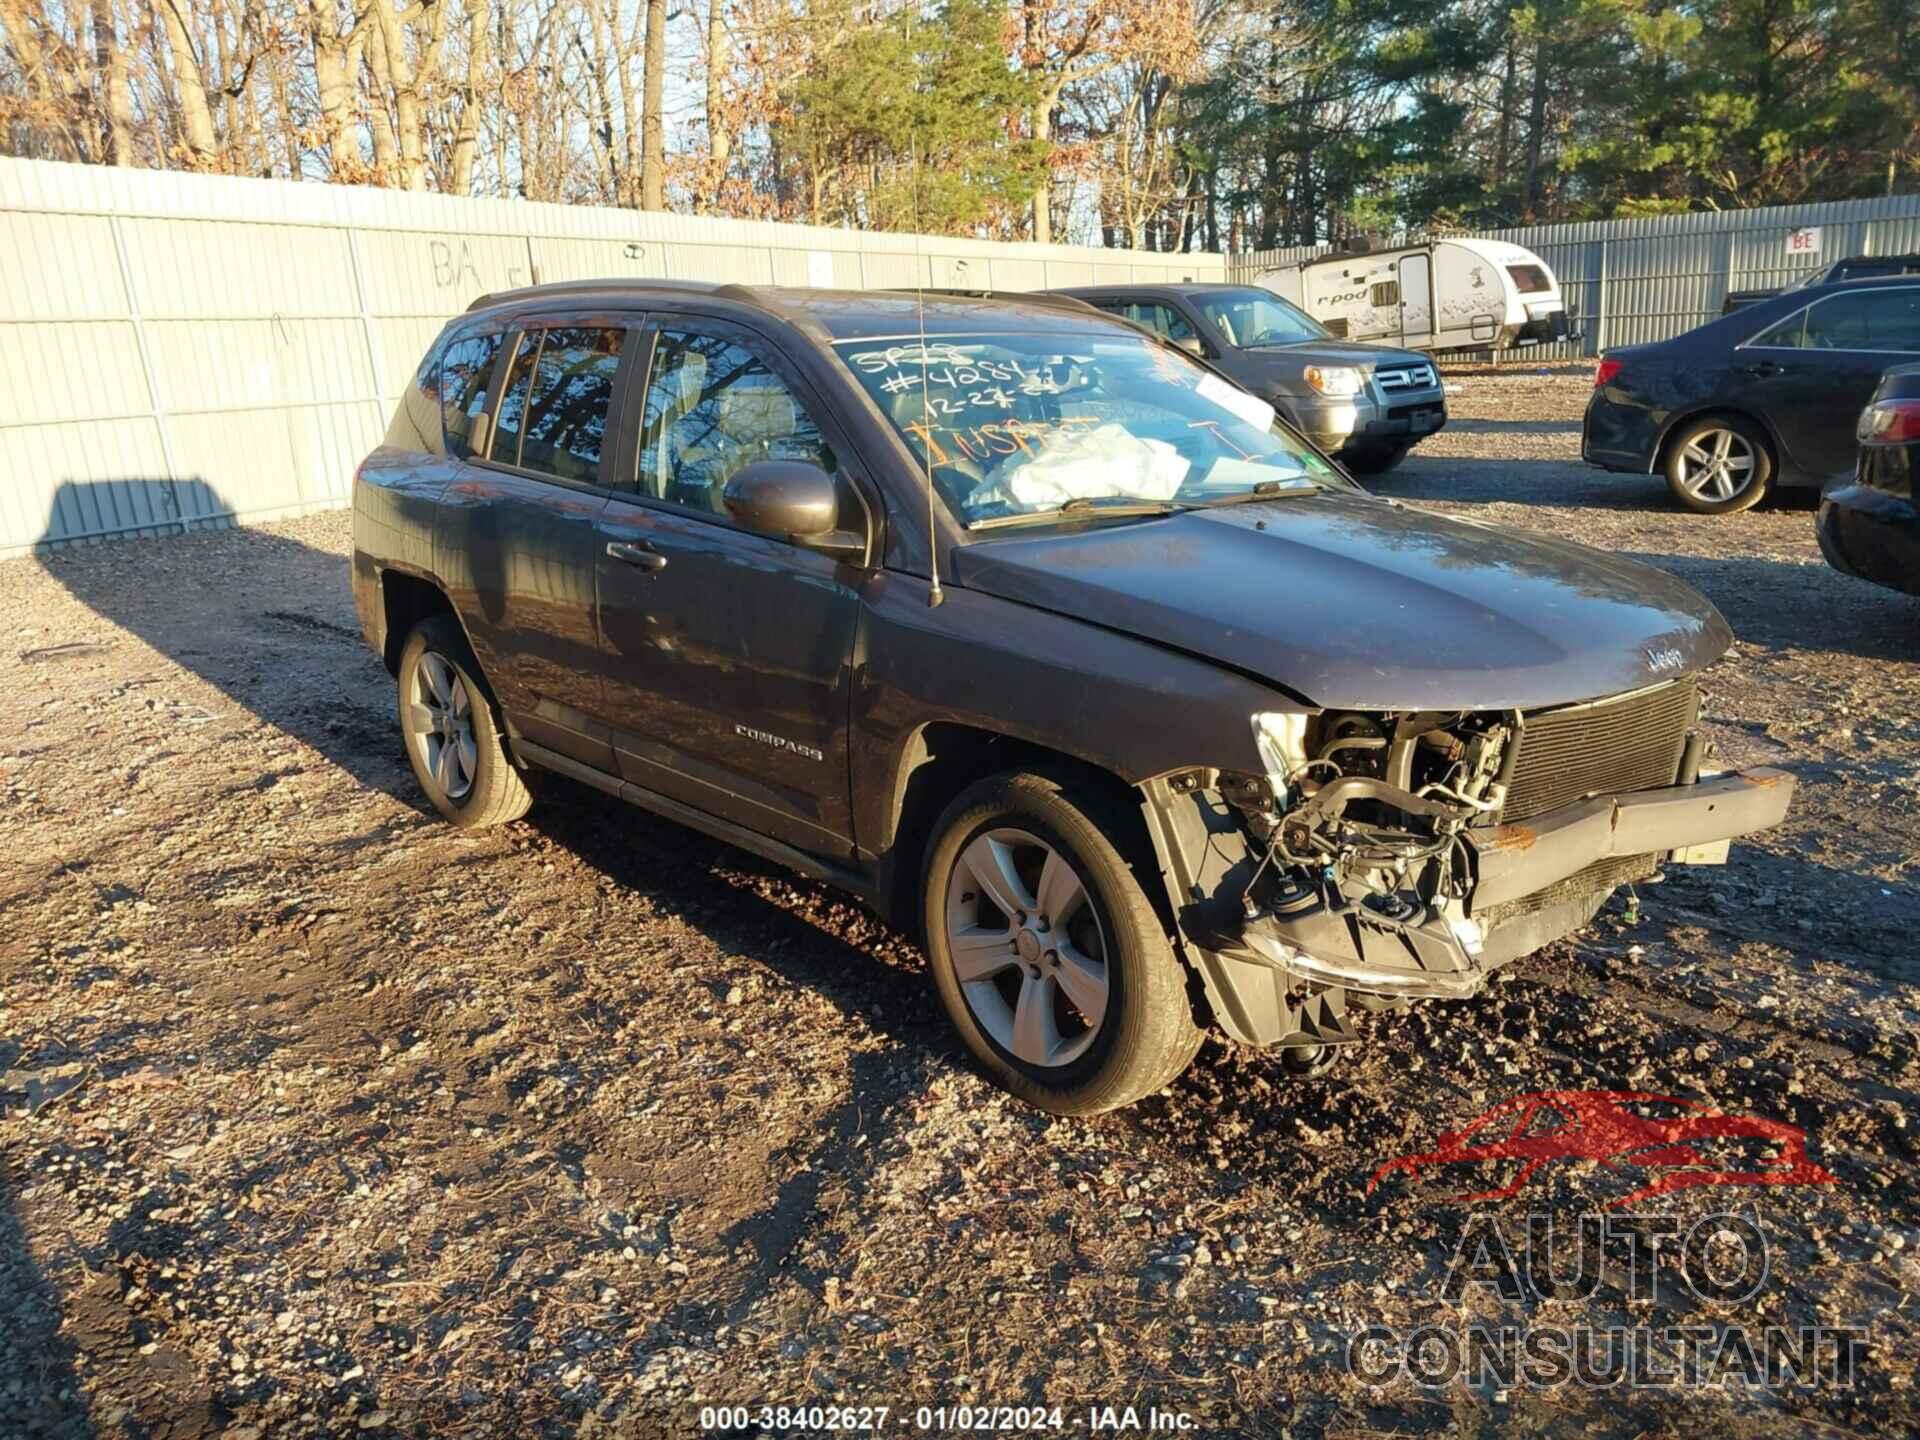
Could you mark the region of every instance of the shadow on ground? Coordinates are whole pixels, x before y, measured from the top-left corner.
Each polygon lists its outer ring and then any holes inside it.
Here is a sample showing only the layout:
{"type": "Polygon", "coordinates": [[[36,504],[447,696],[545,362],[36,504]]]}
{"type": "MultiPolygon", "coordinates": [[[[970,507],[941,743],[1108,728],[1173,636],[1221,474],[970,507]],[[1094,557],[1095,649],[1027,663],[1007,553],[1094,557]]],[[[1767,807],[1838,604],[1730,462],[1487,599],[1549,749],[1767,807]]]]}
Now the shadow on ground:
{"type": "MultiPolygon", "coordinates": [[[[84,1387],[77,1371],[75,1345],[63,1332],[66,1316],[59,1291],[35,1261],[17,1210],[17,1195],[35,1178],[10,1155],[0,1154],[0,1390],[14,1397],[7,1402],[14,1413],[6,1431],[33,1440],[82,1440],[95,1434],[84,1387]]],[[[20,1076],[22,1053],[18,1046],[0,1040],[0,1069],[11,1081],[20,1076]]]]}
{"type": "Polygon", "coordinates": [[[1802,563],[1743,555],[1707,556],[1683,552],[1622,552],[1626,557],[1669,571],[1708,596],[1726,617],[1741,642],[1776,651],[1817,649],[1867,658],[1910,662],[1920,657],[1920,604],[1915,598],[1847,576],[1820,562],[1802,563]],[[1809,614],[1820,617],[1811,627],[1809,614]]]}
{"type": "MultiPolygon", "coordinates": [[[[425,808],[405,769],[404,752],[391,716],[390,682],[344,606],[317,613],[275,604],[276,593],[348,593],[348,560],[266,531],[247,531],[245,558],[237,573],[226,565],[213,574],[198,534],[170,537],[163,567],[143,554],[144,589],[131,584],[116,554],[124,541],[59,549],[41,555],[40,562],[77,600],[204,680],[259,718],[327,756],[364,785],[387,792],[418,810],[425,808]],[[160,586],[149,582],[157,567],[167,578],[160,586]]],[[[53,506],[106,505],[136,483],[156,490],[146,507],[155,514],[177,504],[188,513],[225,513],[229,507],[206,482],[125,481],[62,484],[53,506]],[[201,493],[183,501],[176,492],[189,486],[201,493]]]]}
{"type": "Polygon", "coordinates": [[[1577,434],[1581,431],[1581,422],[1576,420],[1548,420],[1526,419],[1511,420],[1454,418],[1448,420],[1446,428],[1449,432],[1472,434],[1493,433],[1577,434]]]}

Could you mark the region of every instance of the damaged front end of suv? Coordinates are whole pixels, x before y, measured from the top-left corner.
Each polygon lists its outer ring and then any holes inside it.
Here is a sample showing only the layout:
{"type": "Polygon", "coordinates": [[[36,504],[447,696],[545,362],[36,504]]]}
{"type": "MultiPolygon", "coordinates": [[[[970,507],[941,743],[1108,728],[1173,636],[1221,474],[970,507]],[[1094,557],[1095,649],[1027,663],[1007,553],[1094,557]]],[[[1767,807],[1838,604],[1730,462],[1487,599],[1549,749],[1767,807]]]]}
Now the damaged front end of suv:
{"type": "Polygon", "coordinates": [[[1264,774],[1192,769],[1157,777],[1145,786],[1147,820],[1174,895],[1178,924],[1221,1027],[1242,1043],[1303,1049],[1350,1041],[1347,1002],[1378,1010],[1422,998],[1461,998],[1477,993],[1492,971],[1589,921],[1616,888],[1651,877],[1667,863],[1718,863],[1731,840],[1781,821],[1794,789],[1791,775],[1765,767],[1726,775],[1704,772],[1696,678],[1689,675],[1605,699],[1534,710],[1264,713],[1251,717],[1264,774]]]}

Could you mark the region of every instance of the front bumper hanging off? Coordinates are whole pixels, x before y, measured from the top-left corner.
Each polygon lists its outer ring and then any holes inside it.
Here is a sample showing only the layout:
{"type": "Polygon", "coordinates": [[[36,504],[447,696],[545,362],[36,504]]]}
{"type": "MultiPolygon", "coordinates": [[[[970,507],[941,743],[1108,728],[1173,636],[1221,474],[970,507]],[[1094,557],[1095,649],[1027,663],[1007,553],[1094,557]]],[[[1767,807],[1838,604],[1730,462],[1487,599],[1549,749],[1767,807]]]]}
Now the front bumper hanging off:
{"type": "Polygon", "coordinates": [[[1338,911],[1321,902],[1249,915],[1245,897],[1259,865],[1228,806],[1211,792],[1150,781],[1145,814],[1173,892],[1181,934],[1196,961],[1216,1019],[1233,1038],[1252,1045],[1298,1045],[1345,1039],[1342,991],[1375,1005],[1422,998],[1467,997],[1479,991],[1493,970],[1585,924],[1618,885],[1652,874],[1663,863],[1714,863],[1724,858],[1727,841],[1774,826],[1786,816],[1795,785],[1790,773],[1759,767],[1662,788],[1588,798],[1518,823],[1462,832],[1474,881],[1462,913],[1423,912],[1399,917],[1356,904],[1338,911]]]}

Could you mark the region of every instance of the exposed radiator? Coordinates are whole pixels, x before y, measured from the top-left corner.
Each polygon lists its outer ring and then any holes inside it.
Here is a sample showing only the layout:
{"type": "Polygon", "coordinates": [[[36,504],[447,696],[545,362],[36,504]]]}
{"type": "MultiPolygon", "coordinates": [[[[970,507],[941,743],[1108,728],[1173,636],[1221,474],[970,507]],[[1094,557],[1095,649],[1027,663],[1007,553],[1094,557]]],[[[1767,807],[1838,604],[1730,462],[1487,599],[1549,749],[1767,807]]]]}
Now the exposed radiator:
{"type": "Polygon", "coordinates": [[[1526,820],[1595,794],[1636,791],[1674,784],[1686,738],[1697,717],[1698,696],[1696,679],[1687,677],[1659,687],[1616,698],[1525,715],[1512,781],[1500,818],[1506,822],[1526,820]]]}

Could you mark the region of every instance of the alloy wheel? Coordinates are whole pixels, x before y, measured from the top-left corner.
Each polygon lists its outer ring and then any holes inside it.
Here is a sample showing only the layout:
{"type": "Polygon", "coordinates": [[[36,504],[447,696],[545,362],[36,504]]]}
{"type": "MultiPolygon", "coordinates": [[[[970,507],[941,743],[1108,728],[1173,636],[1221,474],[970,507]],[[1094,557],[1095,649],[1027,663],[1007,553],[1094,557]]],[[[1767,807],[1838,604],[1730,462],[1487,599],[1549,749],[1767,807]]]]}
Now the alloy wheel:
{"type": "Polygon", "coordinates": [[[1106,1018],[1110,989],[1108,935],[1096,905],[1069,859],[1048,842],[1022,829],[998,828],[979,833],[960,853],[950,875],[945,916],[947,948],[962,995],[976,1023],[1004,1050],[1031,1067],[1056,1068],[1073,1063],[1089,1049],[1106,1018]]]}
{"type": "Polygon", "coordinates": [[[419,746],[424,769],[449,800],[460,800],[473,788],[478,756],[474,735],[471,697],[462,675],[445,657],[430,649],[422,653],[414,670],[411,699],[406,711],[410,739],[419,746]]]}
{"type": "Polygon", "coordinates": [[[1716,428],[1700,432],[1679,451],[1677,484],[1685,492],[1704,502],[1717,503],[1731,500],[1745,491],[1755,480],[1757,459],[1752,443],[1732,429],[1716,428]]]}

